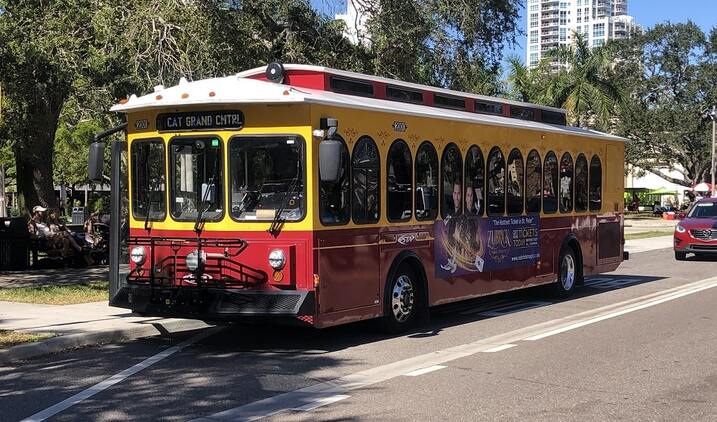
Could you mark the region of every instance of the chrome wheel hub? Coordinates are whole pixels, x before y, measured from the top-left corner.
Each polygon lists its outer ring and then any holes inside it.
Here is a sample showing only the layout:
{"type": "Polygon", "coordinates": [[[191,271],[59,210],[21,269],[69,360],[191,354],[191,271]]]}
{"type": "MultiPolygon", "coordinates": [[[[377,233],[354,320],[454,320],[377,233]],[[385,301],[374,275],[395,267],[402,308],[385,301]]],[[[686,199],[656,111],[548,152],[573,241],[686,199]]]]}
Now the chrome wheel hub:
{"type": "Polygon", "coordinates": [[[405,275],[401,275],[393,285],[391,305],[394,317],[399,322],[405,322],[411,315],[414,308],[414,289],[411,279],[405,275]]]}
{"type": "Polygon", "coordinates": [[[563,258],[561,263],[560,274],[560,282],[564,290],[568,291],[572,289],[575,279],[575,274],[576,270],[575,265],[575,261],[574,257],[570,254],[566,254],[563,258]]]}

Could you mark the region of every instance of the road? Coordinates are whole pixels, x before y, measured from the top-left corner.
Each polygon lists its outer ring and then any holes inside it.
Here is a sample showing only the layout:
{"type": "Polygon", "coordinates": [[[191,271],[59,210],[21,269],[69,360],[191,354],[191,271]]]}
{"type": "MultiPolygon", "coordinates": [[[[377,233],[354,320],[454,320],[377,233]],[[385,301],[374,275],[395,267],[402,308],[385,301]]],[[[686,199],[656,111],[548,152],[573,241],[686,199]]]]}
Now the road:
{"type": "Polygon", "coordinates": [[[242,326],[77,350],[0,368],[0,419],[7,422],[34,416],[34,420],[248,420],[254,418],[279,421],[393,420],[397,421],[432,420],[548,420],[717,420],[717,306],[716,262],[675,262],[671,248],[633,254],[615,273],[591,278],[573,298],[563,301],[553,300],[540,288],[436,308],[428,325],[405,336],[388,337],[376,334],[369,322],[320,331],[272,326],[242,326]]]}

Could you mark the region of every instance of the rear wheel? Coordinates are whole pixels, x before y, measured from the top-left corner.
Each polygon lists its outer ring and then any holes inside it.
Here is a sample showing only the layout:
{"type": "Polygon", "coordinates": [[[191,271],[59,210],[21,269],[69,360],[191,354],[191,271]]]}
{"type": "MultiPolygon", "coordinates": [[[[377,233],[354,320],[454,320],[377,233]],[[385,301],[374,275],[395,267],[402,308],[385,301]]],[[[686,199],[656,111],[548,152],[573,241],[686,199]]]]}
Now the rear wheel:
{"type": "Polygon", "coordinates": [[[685,252],[674,251],[675,259],[679,261],[683,261],[687,259],[686,258],[687,253],[685,252]]]}
{"type": "Polygon", "coordinates": [[[413,326],[416,321],[420,305],[420,288],[419,280],[415,272],[407,264],[402,264],[388,282],[386,286],[386,290],[384,294],[384,315],[380,322],[380,329],[384,332],[392,334],[403,332],[413,326]]]}
{"type": "Polygon", "coordinates": [[[561,298],[568,298],[572,293],[578,280],[578,278],[580,273],[577,265],[578,261],[574,251],[571,247],[566,247],[562,249],[559,259],[559,263],[558,276],[556,282],[553,287],[553,291],[555,295],[561,298]]]}

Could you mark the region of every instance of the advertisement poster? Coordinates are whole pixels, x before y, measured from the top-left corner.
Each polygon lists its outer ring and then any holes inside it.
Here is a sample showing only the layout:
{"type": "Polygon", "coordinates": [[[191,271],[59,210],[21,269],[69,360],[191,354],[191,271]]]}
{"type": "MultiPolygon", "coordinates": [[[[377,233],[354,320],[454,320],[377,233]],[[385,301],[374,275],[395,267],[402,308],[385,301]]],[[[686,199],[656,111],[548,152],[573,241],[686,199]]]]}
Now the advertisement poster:
{"type": "Polygon", "coordinates": [[[439,221],[434,225],[436,268],[436,276],[442,278],[534,265],[540,257],[539,238],[540,222],[538,216],[494,217],[483,218],[470,216],[458,216],[439,221]]]}

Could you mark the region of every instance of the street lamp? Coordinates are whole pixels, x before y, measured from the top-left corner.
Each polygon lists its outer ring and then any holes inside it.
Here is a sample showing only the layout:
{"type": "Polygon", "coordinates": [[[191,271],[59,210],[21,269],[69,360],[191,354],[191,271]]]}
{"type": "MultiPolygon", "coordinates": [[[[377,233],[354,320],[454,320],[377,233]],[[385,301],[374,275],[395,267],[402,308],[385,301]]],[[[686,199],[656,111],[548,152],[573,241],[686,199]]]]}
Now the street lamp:
{"type": "Polygon", "coordinates": [[[713,105],[711,109],[706,109],[701,112],[705,118],[710,118],[712,122],[712,132],[711,155],[711,197],[715,197],[715,137],[717,121],[717,105],[713,105]]]}

